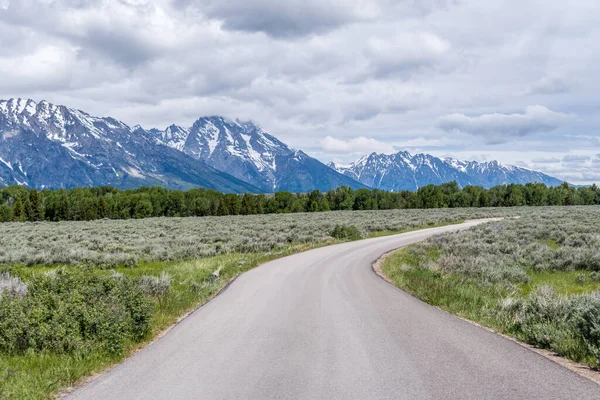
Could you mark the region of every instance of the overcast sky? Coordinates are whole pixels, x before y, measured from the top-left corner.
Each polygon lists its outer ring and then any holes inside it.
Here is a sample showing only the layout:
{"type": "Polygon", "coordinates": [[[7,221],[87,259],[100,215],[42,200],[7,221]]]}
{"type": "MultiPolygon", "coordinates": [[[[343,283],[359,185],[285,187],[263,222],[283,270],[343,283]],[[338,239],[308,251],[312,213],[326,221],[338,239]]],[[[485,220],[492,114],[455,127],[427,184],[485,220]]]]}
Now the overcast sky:
{"type": "Polygon", "coordinates": [[[188,126],[201,115],[214,115],[253,120],[285,142],[324,161],[348,162],[373,151],[389,153],[404,150],[483,161],[495,159],[532,168],[575,183],[600,183],[600,3],[596,0],[508,0],[495,2],[476,0],[19,0],[0,0],[0,98],[25,97],[66,105],[102,116],[113,116],[129,124],[163,128],[174,123],[188,126]]]}

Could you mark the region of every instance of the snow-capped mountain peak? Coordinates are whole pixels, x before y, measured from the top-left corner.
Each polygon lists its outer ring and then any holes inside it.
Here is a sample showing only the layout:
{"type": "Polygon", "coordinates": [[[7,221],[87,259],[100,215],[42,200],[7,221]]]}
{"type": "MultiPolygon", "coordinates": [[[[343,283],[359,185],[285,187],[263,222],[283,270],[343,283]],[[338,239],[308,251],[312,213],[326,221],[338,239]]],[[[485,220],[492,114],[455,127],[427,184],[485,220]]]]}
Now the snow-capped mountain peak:
{"type": "Polygon", "coordinates": [[[462,187],[470,185],[479,185],[487,188],[501,184],[516,183],[541,182],[551,186],[559,185],[563,182],[542,173],[511,165],[504,165],[497,161],[492,161],[480,163],[475,161],[465,161],[450,157],[442,159],[426,154],[411,155],[408,151],[399,153],[390,155],[374,153],[363,157],[347,166],[332,163],[327,164],[332,168],[369,186],[391,191],[406,190],[416,190],[421,187],[431,184],[438,184],[455,181],[462,187]]]}
{"type": "Polygon", "coordinates": [[[441,159],[425,154],[412,155],[406,151],[390,155],[371,153],[348,165],[330,163],[329,167],[299,150],[292,149],[252,121],[233,120],[218,116],[199,118],[190,128],[172,125],[163,130],[155,129],[146,130],[138,125],[131,127],[113,118],[95,117],[83,111],[43,101],[18,99],[0,100],[0,186],[14,184],[51,188],[62,187],[109,185],[122,188],[155,185],[183,188],[194,187],[207,187],[230,192],[270,192],[281,190],[304,192],[319,189],[324,191],[341,186],[359,188],[368,186],[389,190],[415,190],[425,185],[456,181],[462,186],[479,185],[487,187],[505,183],[543,182],[549,185],[557,185],[563,182],[538,172],[493,161],[481,163],[450,158],[441,159]]]}
{"type": "Polygon", "coordinates": [[[443,159],[444,162],[454,168],[463,172],[465,172],[466,169],[469,163],[470,162],[463,161],[455,158],[449,157],[447,157],[443,159]]]}
{"type": "Polygon", "coordinates": [[[30,99],[15,98],[17,99],[0,100],[0,132],[9,130],[13,126],[24,126],[39,134],[43,134],[51,140],[67,144],[72,144],[83,136],[89,136],[98,139],[108,139],[115,130],[129,129],[126,124],[111,118],[104,118],[94,117],[82,111],[50,103],[46,101],[36,102],[30,99]]]}
{"type": "Polygon", "coordinates": [[[333,161],[332,161],[327,164],[330,168],[331,168],[335,170],[344,170],[350,167],[348,166],[350,165],[340,163],[333,161]]]}
{"type": "Polygon", "coordinates": [[[30,99],[15,98],[7,100],[0,100],[0,114],[1,114],[8,118],[18,118],[19,115],[25,114],[30,116],[36,113],[37,103],[30,99]]]}
{"type": "Polygon", "coordinates": [[[167,127],[165,131],[160,132],[160,139],[166,144],[178,150],[182,150],[188,137],[190,132],[189,128],[185,128],[177,125],[172,125],[167,127]]]}
{"type": "MultiPolygon", "coordinates": [[[[232,120],[219,116],[200,117],[190,128],[171,126],[164,131],[157,131],[155,136],[167,146],[177,149],[203,162],[238,178],[252,183],[268,192],[280,189],[307,190],[311,188],[309,181],[321,179],[325,181],[329,179],[356,187],[357,183],[338,174],[331,176],[329,168],[300,151],[296,151],[267,132],[253,121],[232,120]],[[311,165],[313,169],[321,171],[322,178],[307,172],[302,179],[291,182],[293,171],[290,171],[290,163],[295,163],[300,176],[307,163],[311,165]]],[[[316,187],[325,189],[328,184],[316,187]]]]}

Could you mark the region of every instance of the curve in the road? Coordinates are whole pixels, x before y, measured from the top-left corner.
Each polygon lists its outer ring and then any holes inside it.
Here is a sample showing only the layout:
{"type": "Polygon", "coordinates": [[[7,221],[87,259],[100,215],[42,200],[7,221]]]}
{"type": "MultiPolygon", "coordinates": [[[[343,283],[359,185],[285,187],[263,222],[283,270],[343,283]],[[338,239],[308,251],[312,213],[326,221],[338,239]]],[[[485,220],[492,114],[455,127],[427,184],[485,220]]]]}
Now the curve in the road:
{"type": "Polygon", "coordinates": [[[388,284],[372,272],[371,264],[384,253],[425,239],[433,234],[469,228],[483,221],[472,221],[464,224],[431,229],[320,248],[267,263],[240,276],[225,292],[178,324],[165,336],[129,359],[68,396],[70,400],[91,399],[257,399],[582,399],[600,399],[600,386],[509,340],[430,306],[388,284]]]}

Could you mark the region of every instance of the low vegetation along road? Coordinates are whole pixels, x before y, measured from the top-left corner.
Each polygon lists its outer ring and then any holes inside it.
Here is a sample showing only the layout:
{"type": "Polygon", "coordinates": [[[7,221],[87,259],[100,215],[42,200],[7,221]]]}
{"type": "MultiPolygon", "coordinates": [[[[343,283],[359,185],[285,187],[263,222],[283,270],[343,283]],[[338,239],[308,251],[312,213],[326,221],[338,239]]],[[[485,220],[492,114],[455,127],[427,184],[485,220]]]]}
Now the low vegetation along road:
{"type": "Polygon", "coordinates": [[[69,399],[330,399],[542,399],[600,399],[600,386],[511,341],[430,306],[402,292],[374,274],[371,268],[373,261],[388,251],[420,241],[434,234],[472,227],[481,220],[462,224],[348,243],[314,250],[270,262],[241,276],[221,295],[186,318],[162,338],[117,367],[69,395],[69,399]]]}

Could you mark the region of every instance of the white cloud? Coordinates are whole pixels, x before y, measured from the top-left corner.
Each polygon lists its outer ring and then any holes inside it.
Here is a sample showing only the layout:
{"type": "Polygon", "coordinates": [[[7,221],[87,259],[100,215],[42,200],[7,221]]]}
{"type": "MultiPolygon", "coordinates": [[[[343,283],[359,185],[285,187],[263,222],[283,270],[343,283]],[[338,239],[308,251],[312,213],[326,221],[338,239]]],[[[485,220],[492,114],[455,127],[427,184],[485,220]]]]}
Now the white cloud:
{"type": "Polygon", "coordinates": [[[412,72],[427,67],[431,66],[440,61],[451,49],[451,43],[444,39],[430,32],[407,32],[388,37],[371,37],[367,42],[365,52],[371,68],[368,74],[379,78],[383,77],[398,76],[405,77],[412,72]]]}
{"type": "Polygon", "coordinates": [[[582,148],[575,153],[571,153],[558,157],[561,153],[560,149],[555,150],[554,156],[550,155],[539,157],[535,157],[530,161],[523,163],[528,168],[538,170],[567,181],[574,184],[587,184],[591,182],[600,182],[600,170],[598,162],[600,160],[597,155],[593,153],[595,149],[588,149],[582,148]]]}
{"type": "Polygon", "coordinates": [[[378,141],[372,138],[367,138],[363,136],[347,140],[339,139],[329,136],[328,136],[321,140],[320,145],[323,152],[330,154],[365,154],[374,152],[381,153],[392,153],[396,152],[395,148],[390,144],[378,141]]]}
{"type": "Polygon", "coordinates": [[[552,157],[548,158],[536,158],[532,160],[533,163],[538,164],[556,164],[561,162],[561,159],[560,159],[556,157],[552,157]]]}
{"type": "Polygon", "coordinates": [[[565,163],[584,163],[591,160],[591,156],[584,155],[568,154],[563,157],[562,162],[565,163]]]}
{"type": "Polygon", "coordinates": [[[26,90],[34,88],[37,90],[43,89],[48,90],[58,90],[69,86],[72,78],[72,68],[75,63],[76,55],[73,50],[65,47],[45,46],[37,49],[30,54],[11,58],[4,55],[0,55],[0,75],[2,78],[0,81],[0,89],[5,90],[26,90]]]}
{"type": "Polygon", "coordinates": [[[569,91],[569,86],[563,79],[556,77],[549,77],[547,76],[534,83],[526,90],[525,90],[524,94],[558,94],[565,93],[569,91]]]}
{"type": "Polygon", "coordinates": [[[541,105],[536,105],[527,107],[524,113],[506,114],[497,113],[489,114],[484,114],[472,117],[462,114],[453,114],[442,117],[438,120],[437,126],[441,129],[449,132],[456,131],[470,134],[476,136],[483,136],[488,141],[492,143],[500,143],[505,142],[515,137],[521,137],[536,133],[543,133],[553,131],[570,118],[567,114],[553,111],[541,105]]]}

